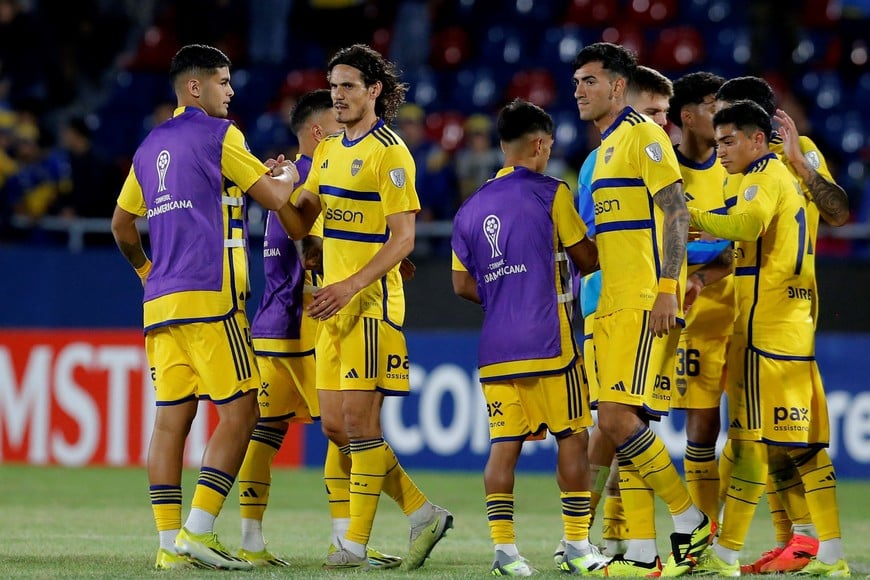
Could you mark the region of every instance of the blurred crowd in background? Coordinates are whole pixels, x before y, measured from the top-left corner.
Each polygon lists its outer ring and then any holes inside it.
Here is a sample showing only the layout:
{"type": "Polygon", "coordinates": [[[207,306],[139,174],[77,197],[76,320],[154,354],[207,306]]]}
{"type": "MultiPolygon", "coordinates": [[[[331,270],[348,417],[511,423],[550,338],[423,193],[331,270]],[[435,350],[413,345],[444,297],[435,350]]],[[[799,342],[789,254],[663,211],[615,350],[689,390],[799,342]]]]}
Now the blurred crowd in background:
{"type": "MultiPolygon", "coordinates": [[[[854,224],[870,225],[870,75],[868,64],[869,0],[183,0],[0,0],[0,243],[66,243],[62,224],[74,224],[82,218],[109,218],[136,147],[151,128],[171,115],[175,101],[167,75],[170,58],[185,43],[207,43],[221,48],[233,60],[231,118],[242,128],[254,153],[264,159],[279,153],[295,155],[296,143],[286,120],[300,94],[327,85],[324,66],[335,49],[360,41],[369,44],[399,64],[410,92],[394,124],[416,158],[422,222],[448,223],[462,201],[499,168],[502,160],[493,123],[500,106],[519,96],[542,106],[556,119],[556,141],[548,173],[564,178],[575,189],[577,172],[587,153],[599,143],[594,127],[579,120],[573,95],[571,62],[581,46],[604,39],[636,50],[642,63],[655,68],[673,80],[691,71],[708,70],[729,78],[749,74],[765,77],[774,87],[780,104],[821,148],[835,176],[850,196],[854,224]],[[46,216],[56,217],[54,228],[46,228],[46,216]]],[[[822,239],[820,254],[870,258],[866,236],[859,228],[856,240],[822,239]]],[[[93,243],[110,243],[107,226],[93,243]]],[[[669,127],[675,143],[680,131],[669,127]]]]}

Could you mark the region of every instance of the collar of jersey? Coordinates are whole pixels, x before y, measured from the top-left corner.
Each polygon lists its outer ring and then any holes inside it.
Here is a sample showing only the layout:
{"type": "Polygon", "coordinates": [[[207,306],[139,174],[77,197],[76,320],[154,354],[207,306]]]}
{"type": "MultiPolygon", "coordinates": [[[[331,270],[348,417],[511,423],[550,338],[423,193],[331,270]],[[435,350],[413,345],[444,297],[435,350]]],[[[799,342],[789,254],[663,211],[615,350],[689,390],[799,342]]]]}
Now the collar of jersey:
{"type": "Polygon", "coordinates": [[[746,168],[743,173],[748,174],[754,170],[754,169],[768,160],[773,159],[777,159],[777,155],[771,152],[757,159],[751,163],[746,168]]]}
{"type": "Polygon", "coordinates": [[[629,106],[626,106],[611,125],[602,133],[601,138],[602,141],[608,137],[621,123],[630,113],[635,112],[633,108],[629,106]]]}
{"type": "Polygon", "coordinates": [[[352,141],[347,139],[346,133],[343,134],[342,139],[342,145],[346,147],[351,147],[358,143],[363,139],[376,130],[384,126],[385,124],[383,120],[379,118],[373,127],[366,133],[357,139],[352,141]]]}
{"type": "Polygon", "coordinates": [[[185,113],[190,112],[202,114],[206,114],[204,110],[198,107],[190,106],[181,106],[183,107],[178,107],[174,110],[173,114],[173,118],[185,113]]]}
{"type": "Polygon", "coordinates": [[[703,170],[708,169],[715,164],[717,155],[715,147],[710,157],[706,160],[700,163],[694,161],[688,158],[679,151],[675,145],[674,150],[680,164],[691,169],[698,170],[703,170]]]}

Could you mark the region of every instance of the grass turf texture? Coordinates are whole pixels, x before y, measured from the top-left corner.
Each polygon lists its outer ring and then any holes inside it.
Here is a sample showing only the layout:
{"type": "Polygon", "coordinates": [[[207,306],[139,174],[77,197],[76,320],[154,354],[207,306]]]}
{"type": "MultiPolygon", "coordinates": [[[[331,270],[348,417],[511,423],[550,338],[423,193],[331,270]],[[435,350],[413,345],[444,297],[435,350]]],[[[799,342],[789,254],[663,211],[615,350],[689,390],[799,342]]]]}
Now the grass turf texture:
{"type": "MultiPolygon", "coordinates": [[[[259,569],[252,572],[217,572],[209,571],[157,572],[152,569],[157,548],[157,538],[148,501],[148,483],[144,469],[112,468],[66,469],[62,468],[1,465],[0,470],[0,573],[3,578],[68,578],[215,577],[349,577],[357,574],[325,572],[320,567],[329,544],[330,524],[321,475],[318,470],[279,470],[274,474],[271,503],[264,523],[269,549],[293,563],[293,569],[259,569]]],[[[481,473],[412,472],[412,476],[432,500],[455,513],[455,526],[440,543],[422,569],[415,571],[399,570],[378,572],[399,577],[478,578],[488,574],[492,553],[484,507],[484,496],[481,473]]],[[[561,535],[558,492],[553,475],[521,474],[516,478],[517,542],[522,554],[546,577],[562,576],[552,564],[552,552],[561,535]]],[[[870,576],[870,481],[840,481],[839,496],[844,544],[854,577],[870,576]]],[[[408,530],[406,519],[390,498],[383,496],[370,545],[384,552],[405,557],[407,552],[408,530]]],[[[744,549],[747,561],[773,546],[773,536],[766,505],[762,499],[744,549]]],[[[218,521],[217,531],[224,544],[234,553],[240,542],[237,491],[235,487],[218,521]]],[[[657,505],[660,555],[667,557],[671,521],[663,504],[657,505]]],[[[188,510],[196,472],[188,469],[184,479],[184,515],[188,510]]],[[[594,523],[592,541],[600,539],[600,522],[594,523]]]]}

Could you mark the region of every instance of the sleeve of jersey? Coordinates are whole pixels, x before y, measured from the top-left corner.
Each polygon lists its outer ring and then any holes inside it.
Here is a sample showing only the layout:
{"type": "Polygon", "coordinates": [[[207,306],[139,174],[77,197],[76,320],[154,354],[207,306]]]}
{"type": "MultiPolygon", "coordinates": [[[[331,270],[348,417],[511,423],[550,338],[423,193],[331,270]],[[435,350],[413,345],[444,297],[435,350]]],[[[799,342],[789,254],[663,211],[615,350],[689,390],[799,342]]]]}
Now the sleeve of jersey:
{"type": "Polygon", "coordinates": [[[572,246],[582,241],[586,237],[587,229],[573,205],[573,197],[569,189],[564,183],[560,183],[556,192],[553,203],[552,212],[552,216],[558,237],[564,247],[568,247],[572,246]]]}
{"type": "Polygon", "coordinates": [[[122,209],[132,214],[140,216],[145,216],[147,211],[142,190],[134,171],[132,165],[123,185],[116,204],[122,209]]]}
{"type": "Polygon", "coordinates": [[[773,216],[777,201],[773,189],[764,177],[759,174],[750,174],[745,177],[742,183],[742,194],[744,202],[738,205],[738,210],[730,214],[724,215],[700,211],[694,208],[690,208],[691,224],[717,237],[737,241],[753,241],[764,234],[773,216]]]}
{"type": "Polygon", "coordinates": [[[385,216],[410,211],[416,212],[420,210],[420,203],[415,187],[416,171],[414,162],[407,148],[398,146],[386,147],[381,163],[379,178],[379,189],[383,210],[385,216]]]}
{"type": "Polygon", "coordinates": [[[799,140],[801,150],[808,162],[821,176],[830,181],[834,181],[833,177],[827,165],[824,157],[814,142],[809,137],[801,136],[799,140]]]}
{"type": "Polygon", "coordinates": [[[454,251],[452,254],[452,270],[455,271],[464,272],[468,270],[454,251]]]}
{"type": "Polygon", "coordinates": [[[578,180],[578,197],[577,201],[578,211],[582,220],[586,225],[588,234],[591,236],[595,234],[594,210],[594,205],[591,188],[592,179],[595,163],[597,157],[598,149],[596,148],[586,158],[581,168],[578,180]]]}
{"type": "Polygon", "coordinates": [[[243,134],[234,124],[230,126],[224,138],[222,149],[221,170],[223,175],[229,179],[245,192],[266,173],[270,170],[248,150],[243,134]]]}
{"type": "Polygon", "coordinates": [[[654,195],[665,187],[682,180],[679,164],[673,146],[663,129],[653,122],[641,123],[635,127],[636,134],[634,146],[635,158],[640,175],[651,195],[654,195]]]}

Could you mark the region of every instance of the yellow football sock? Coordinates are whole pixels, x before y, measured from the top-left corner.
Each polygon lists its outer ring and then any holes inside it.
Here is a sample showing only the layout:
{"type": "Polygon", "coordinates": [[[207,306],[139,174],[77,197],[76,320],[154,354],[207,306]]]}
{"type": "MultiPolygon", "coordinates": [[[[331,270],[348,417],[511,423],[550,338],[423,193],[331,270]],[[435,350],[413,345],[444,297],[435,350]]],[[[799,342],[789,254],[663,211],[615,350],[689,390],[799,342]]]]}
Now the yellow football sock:
{"type": "Polygon", "coordinates": [[[181,529],[182,525],[182,491],[180,486],[174,485],[150,485],[150,496],[155,523],[158,531],[177,530],[181,529]]]}
{"type": "Polygon", "coordinates": [[[720,506],[724,504],[729,487],[729,483],[733,470],[734,462],[734,458],[732,446],[732,441],[729,437],[726,442],[718,462],[719,472],[719,485],[718,496],[720,506]]]}
{"type": "Polygon", "coordinates": [[[799,472],[804,485],[805,495],[812,521],[815,526],[820,541],[824,541],[841,538],[841,531],[839,517],[839,510],[836,492],[836,476],[829,456],[825,448],[818,449],[794,449],[789,451],[799,472]]]}
{"type": "Polygon", "coordinates": [[[768,473],[767,454],[767,445],[762,442],[733,440],[732,448],[734,460],[733,470],[725,503],[723,523],[718,540],[719,545],[730,550],[740,551],[743,547],[744,541],[758,503],[765,488],[768,473]]]}
{"type": "MultiPolygon", "coordinates": [[[[619,480],[622,503],[624,509],[626,525],[624,529],[626,535],[625,539],[656,539],[655,520],[655,493],[648,483],[641,475],[637,467],[627,459],[620,459],[619,470],[619,480]]],[[[607,529],[607,514],[605,511],[605,519],[602,537],[606,539],[617,539],[608,537],[616,534],[607,529]]]]}
{"type": "Polygon", "coordinates": [[[350,442],[351,456],[350,485],[350,525],[345,537],[349,540],[365,546],[368,542],[388,466],[384,439],[379,437],[375,439],[361,440],[355,440],[350,442]]]}
{"type": "MultiPolygon", "coordinates": [[[[621,540],[628,539],[628,526],[625,513],[623,501],[621,495],[607,495],[604,500],[603,517],[602,539],[608,540],[621,540]]],[[[650,495],[654,496],[650,489],[650,495]]]]}
{"type": "Polygon", "coordinates": [[[514,509],[514,496],[510,493],[492,493],[486,495],[486,508],[491,537],[493,544],[515,544],[514,509]]]}
{"type": "MultiPolygon", "coordinates": [[[[673,464],[664,444],[648,427],[645,427],[617,448],[617,454],[620,458],[620,470],[626,459],[630,461],[636,468],[648,486],[654,490],[656,494],[664,500],[672,515],[681,514],[692,506],[692,502],[688,492],[673,464]]],[[[623,502],[634,530],[632,509],[624,493],[624,488],[620,485],[623,495],[623,502]]],[[[632,538],[636,537],[632,532],[632,538]]]]}
{"type": "Polygon", "coordinates": [[[569,541],[578,541],[587,540],[589,536],[589,527],[591,518],[590,507],[590,492],[581,491],[579,492],[561,492],[562,517],[564,534],[564,538],[569,541]]]}
{"type": "Polygon", "coordinates": [[[351,463],[349,445],[340,448],[330,440],[328,444],[324,465],[324,481],[328,497],[330,515],[331,519],[350,519],[349,494],[350,473],[351,463]]]}
{"type": "Polygon", "coordinates": [[[805,525],[812,523],[804,492],[804,487],[799,474],[786,449],[780,446],[770,448],[768,461],[770,468],[770,473],[767,485],[767,494],[769,507],[774,527],[776,544],[784,546],[792,537],[792,524],[805,525]]]}
{"type": "Polygon", "coordinates": [[[287,427],[280,428],[266,426],[258,423],[254,431],[238,476],[240,512],[241,518],[248,519],[262,520],[268,503],[271,484],[271,465],[283,442],[287,427]]]}
{"type": "Polygon", "coordinates": [[[396,502],[405,515],[409,515],[423,506],[427,501],[426,497],[404,470],[394,452],[387,442],[385,445],[385,452],[387,459],[387,471],[383,486],[383,491],[396,502]]]}
{"type": "Polygon", "coordinates": [[[196,485],[192,502],[192,508],[200,509],[214,516],[218,515],[234,483],[234,477],[228,474],[206,466],[201,466],[199,477],[196,485]]]}
{"type": "Polygon", "coordinates": [[[703,512],[713,519],[718,519],[719,489],[719,473],[715,453],[715,445],[708,446],[696,444],[688,440],[684,460],[684,468],[687,489],[694,504],[703,512]]]}

